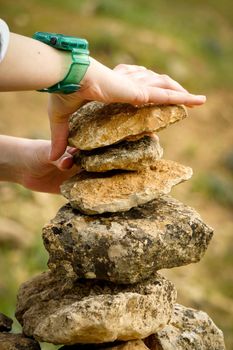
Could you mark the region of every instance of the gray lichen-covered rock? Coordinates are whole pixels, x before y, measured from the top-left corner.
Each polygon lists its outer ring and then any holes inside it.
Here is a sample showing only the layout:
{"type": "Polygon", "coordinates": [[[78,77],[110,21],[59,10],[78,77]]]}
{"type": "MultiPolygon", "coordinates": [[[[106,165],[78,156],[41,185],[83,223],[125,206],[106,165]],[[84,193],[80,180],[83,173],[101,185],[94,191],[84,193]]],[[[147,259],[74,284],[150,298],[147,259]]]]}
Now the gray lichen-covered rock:
{"type": "Polygon", "coordinates": [[[13,320],[1,313],[0,314],[0,332],[7,332],[11,331],[13,320]]]}
{"type": "Polygon", "coordinates": [[[75,208],[88,215],[97,214],[101,214],[107,212],[117,212],[126,211],[132,208],[150,201],[156,198],[162,194],[166,194],[170,192],[172,187],[188,179],[192,176],[192,169],[178,163],[168,160],[156,160],[150,167],[136,172],[123,172],[93,173],[83,172],[74,176],[62,184],[61,188],[61,192],[69,201],[73,208],[75,208]]]}
{"type": "Polygon", "coordinates": [[[78,281],[62,279],[58,280],[50,273],[44,273],[21,285],[18,296],[17,311],[16,315],[23,328],[24,333],[34,337],[38,340],[56,344],[99,343],[117,340],[126,340],[144,338],[162,329],[170,319],[176,296],[173,284],[159,275],[155,275],[148,281],[133,285],[116,285],[108,282],[94,281],[78,281]]]}
{"type": "Polygon", "coordinates": [[[73,346],[66,346],[61,348],[60,350],[225,350],[224,339],[222,331],[217,328],[217,327],[205,312],[199,311],[176,304],[174,307],[174,313],[170,322],[167,326],[157,333],[149,336],[143,340],[135,340],[122,343],[116,342],[106,344],[88,345],[77,344],[73,346]]]}
{"type": "Polygon", "coordinates": [[[141,107],[136,107],[129,104],[117,103],[106,104],[99,102],[91,102],[83,106],[71,117],[70,124],[70,131],[69,144],[82,150],[89,150],[113,144],[125,139],[130,136],[137,135],[145,133],[158,131],[186,117],[187,113],[184,107],[179,105],[164,105],[160,106],[156,105],[149,105],[141,107]]]}
{"type": "Polygon", "coordinates": [[[123,141],[117,144],[107,147],[101,148],[91,151],[81,151],[79,155],[76,158],[76,162],[81,165],[81,167],[90,172],[104,172],[115,169],[130,170],[139,170],[143,168],[147,167],[156,160],[161,158],[163,154],[163,150],[159,143],[159,138],[155,135],[151,136],[145,136],[139,140],[133,142],[131,141],[123,141]]]}
{"type": "Polygon", "coordinates": [[[49,253],[49,267],[63,276],[75,274],[79,277],[108,280],[118,283],[133,283],[149,277],[154,271],[164,268],[179,266],[199,261],[207,248],[213,232],[201,219],[198,213],[193,209],[168,196],[164,196],[127,212],[92,216],[86,216],[72,209],[69,204],[60,209],[56,217],[43,228],[43,237],[45,246],[49,253]]]}
{"type": "Polygon", "coordinates": [[[223,350],[225,349],[223,333],[214,323],[206,313],[202,311],[199,311],[176,304],[174,308],[174,314],[169,324],[162,330],[146,339],[145,342],[149,349],[154,350],[160,349],[163,350],[223,350]]]}
{"type": "Polygon", "coordinates": [[[27,338],[24,335],[20,334],[0,333],[0,350],[40,350],[40,346],[37,341],[27,338]]]}

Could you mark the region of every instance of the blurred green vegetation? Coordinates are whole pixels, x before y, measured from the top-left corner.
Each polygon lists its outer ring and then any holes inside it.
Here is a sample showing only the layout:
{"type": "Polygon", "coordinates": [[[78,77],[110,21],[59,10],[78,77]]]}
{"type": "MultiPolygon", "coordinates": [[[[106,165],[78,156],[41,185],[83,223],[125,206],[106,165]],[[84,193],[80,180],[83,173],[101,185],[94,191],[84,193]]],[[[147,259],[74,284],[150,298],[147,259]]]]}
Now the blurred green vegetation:
{"type": "MultiPolygon", "coordinates": [[[[224,331],[227,348],[233,350],[233,247],[232,243],[233,169],[233,139],[232,135],[233,93],[233,3],[229,0],[208,0],[204,2],[200,0],[155,0],[78,0],[30,0],[0,0],[0,16],[7,21],[12,31],[30,36],[36,31],[51,31],[86,37],[90,43],[91,54],[102,62],[112,67],[120,63],[144,65],[157,72],[168,74],[194,92],[206,93],[209,98],[207,106],[191,114],[194,117],[173,129],[161,133],[161,142],[170,158],[192,166],[195,170],[194,178],[186,185],[182,185],[175,191],[175,196],[193,206],[205,215],[206,221],[214,225],[216,235],[204,259],[198,265],[182,268],[171,272],[171,276],[179,287],[180,302],[207,311],[219,327],[224,331]],[[191,289],[185,292],[189,285],[191,289]]],[[[6,217],[20,224],[28,237],[29,244],[13,248],[9,245],[1,245],[0,250],[0,310],[10,316],[14,315],[16,296],[19,285],[34,275],[46,269],[47,254],[43,246],[40,236],[41,229],[45,223],[55,215],[56,211],[63,202],[61,198],[33,193],[16,185],[0,184],[1,205],[0,210],[0,217],[6,217]]],[[[2,132],[24,136],[32,135],[49,135],[49,131],[39,122],[42,114],[41,103],[45,103],[45,97],[25,97],[16,95],[15,101],[5,95],[0,102],[0,106],[4,111],[0,121],[2,132]],[[33,116],[24,124],[20,117],[28,107],[33,107],[33,116]],[[19,132],[16,127],[17,120],[9,118],[9,115],[19,119],[22,126],[19,132]],[[16,113],[12,114],[12,106],[16,113]]],[[[55,349],[56,347],[43,344],[43,350],[55,349]]],[[[14,330],[20,330],[19,324],[15,323],[14,330]]]]}
{"type": "Polygon", "coordinates": [[[217,175],[219,174],[213,173],[205,173],[201,174],[193,180],[192,185],[192,191],[195,192],[200,192],[204,194],[211,200],[212,200],[216,201],[225,206],[229,206],[229,207],[233,208],[233,185],[232,181],[228,180],[224,177],[217,175]]]}
{"type": "Polygon", "coordinates": [[[233,52],[232,37],[232,28],[233,14],[231,1],[207,1],[193,0],[189,1],[179,0],[175,2],[171,0],[144,1],[138,0],[119,1],[111,0],[81,0],[77,1],[35,0],[29,2],[24,0],[1,2],[0,9],[3,17],[7,19],[11,26],[30,36],[34,30],[49,28],[54,31],[62,30],[68,33],[77,34],[81,32],[89,39],[92,53],[103,55],[106,59],[106,63],[114,62],[122,53],[136,64],[145,65],[157,70],[171,74],[176,77],[188,87],[200,90],[204,88],[215,89],[232,87],[233,78],[232,61],[233,52]],[[121,26],[122,30],[112,32],[111,25],[108,31],[100,25],[98,29],[93,31],[90,21],[102,21],[106,19],[121,26]],[[82,25],[81,31],[79,25],[80,21],[82,25]],[[150,30],[150,36],[146,30],[150,30]]]}

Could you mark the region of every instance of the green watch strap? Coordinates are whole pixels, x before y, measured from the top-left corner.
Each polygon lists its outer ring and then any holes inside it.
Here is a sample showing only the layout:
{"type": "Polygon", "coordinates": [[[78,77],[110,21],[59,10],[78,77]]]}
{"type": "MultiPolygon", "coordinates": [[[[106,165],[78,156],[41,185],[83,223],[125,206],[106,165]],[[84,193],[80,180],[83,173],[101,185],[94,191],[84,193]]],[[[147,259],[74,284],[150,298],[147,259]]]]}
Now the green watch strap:
{"type": "Polygon", "coordinates": [[[67,94],[72,93],[80,89],[81,86],[80,83],[84,76],[90,64],[88,45],[88,43],[85,39],[68,36],[61,34],[41,32],[36,32],[33,37],[36,39],[46,44],[60,50],[67,51],[71,53],[72,62],[68,72],[64,79],[60,82],[50,87],[37,90],[43,92],[56,93],[62,93],[67,94]]]}
{"type": "Polygon", "coordinates": [[[79,90],[81,86],[80,83],[84,76],[88,68],[90,63],[89,56],[86,56],[88,55],[82,53],[76,52],[78,50],[73,50],[72,52],[71,50],[72,62],[68,72],[65,78],[60,82],[50,87],[39,90],[40,92],[59,93],[69,94],[79,90]]]}

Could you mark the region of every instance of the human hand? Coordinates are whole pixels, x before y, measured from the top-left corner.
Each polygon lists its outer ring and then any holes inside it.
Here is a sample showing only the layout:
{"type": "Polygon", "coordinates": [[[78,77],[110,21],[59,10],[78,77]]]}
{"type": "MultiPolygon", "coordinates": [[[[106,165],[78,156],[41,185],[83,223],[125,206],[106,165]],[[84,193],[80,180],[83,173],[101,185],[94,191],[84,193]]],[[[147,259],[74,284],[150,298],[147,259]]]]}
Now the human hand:
{"type": "Polygon", "coordinates": [[[73,164],[73,154],[75,153],[76,149],[69,147],[67,149],[64,153],[58,160],[53,162],[49,160],[49,156],[52,142],[43,140],[31,140],[13,137],[1,136],[0,141],[2,153],[0,163],[0,180],[14,182],[18,183],[31,190],[50,193],[60,193],[60,185],[66,180],[78,172],[79,168],[73,164]]]}
{"type": "Polygon", "coordinates": [[[29,148],[27,152],[27,156],[24,160],[24,163],[21,171],[22,173],[22,177],[21,184],[25,187],[34,191],[44,192],[51,193],[60,193],[60,185],[66,180],[77,173],[79,169],[73,162],[73,154],[75,153],[76,149],[68,147],[60,158],[56,161],[52,162],[49,158],[51,146],[51,142],[43,140],[32,140],[30,143],[29,148]]]}
{"type": "Polygon", "coordinates": [[[63,153],[67,145],[68,131],[68,120],[69,116],[88,100],[92,100],[101,101],[106,103],[117,102],[129,103],[135,105],[141,105],[149,103],[160,104],[183,104],[187,106],[202,105],[206,100],[205,96],[191,94],[178,83],[166,75],[161,75],[140,66],[120,64],[112,70],[91,58],[91,63],[81,84],[82,86],[80,90],[72,94],[67,95],[59,94],[50,94],[48,111],[50,120],[52,145],[50,159],[54,161],[58,159],[63,153]]]}

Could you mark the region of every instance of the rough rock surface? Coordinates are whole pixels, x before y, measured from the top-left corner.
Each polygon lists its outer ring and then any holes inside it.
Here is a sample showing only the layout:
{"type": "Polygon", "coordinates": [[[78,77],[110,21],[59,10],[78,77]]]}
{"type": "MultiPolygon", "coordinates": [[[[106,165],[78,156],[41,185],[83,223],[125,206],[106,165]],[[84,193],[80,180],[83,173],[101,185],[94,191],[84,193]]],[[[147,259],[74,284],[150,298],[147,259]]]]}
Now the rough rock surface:
{"type": "Polygon", "coordinates": [[[154,275],[150,281],[128,286],[116,285],[108,282],[92,281],[57,280],[51,273],[43,273],[22,285],[19,292],[16,317],[22,325],[24,333],[41,341],[57,344],[96,343],[107,342],[117,340],[126,340],[142,338],[154,333],[163,328],[170,319],[176,296],[173,284],[159,275],[154,275]]]}
{"type": "MultiPolygon", "coordinates": [[[[59,349],[60,350],[110,350],[149,350],[148,348],[143,341],[144,340],[134,340],[126,342],[121,342],[107,343],[95,345],[93,344],[79,344],[71,346],[65,346],[59,349]]],[[[157,350],[158,349],[153,349],[153,350],[157,350]]]]}
{"type": "Polygon", "coordinates": [[[147,167],[156,160],[161,158],[163,154],[163,150],[160,145],[158,137],[155,135],[152,137],[146,136],[134,142],[127,141],[123,141],[115,145],[107,147],[101,148],[91,151],[81,151],[76,160],[86,171],[93,172],[104,172],[115,169],[130,170],[139,170],[143,168],[147,167]]]}
{"type": "Polygon", "coordinates": [[[77,274],[78,277],[103,279],[119,283],[133,283],[149,277],[154,271],[164,268],[179,266],[199,261],[205,251],[212,236],[212,229],[205,224],[195,210],[168,196],[164,196],[127,212],[92,216],[87,216],[79,213],[68,204],[60,209],[55,218],[43,230],[43,237],[45,246],[49,253],[49,267],[63,276],[77,274]]]}
{"type": "Polygon", "coordinates": [[[0,350],[40,350],[40,345],[34,340],[25,337],[24,335],[20,334],[0,333],[0,350]]]}
{"type": "Polygon", "coordinates": [[[99,102],[91,102],[83,106],[71,117],[70,124],[70,131],[69,144],[82,150],[89,150],[113,144],[118,142],[130,136],[150,132],[158,131],[186,117],[187,113],[184,107],[179,105],[163,105],[161,106],[149,105],[141,107],[136,107],[129,104],[114,103],[110,104],[106,104],[99,102]]]}
{"type": "Polygon", "coordinates": [[[192,309],[176,304],[174,307],[174,314],[169,324],[159,332],[150,336],[143,340],[130,341],[118,344],[117,342],[105,344],[101,344],[94,346],[78,344],[71,346],[62,347],[60,350],[225,350],[224,339],[222,331],[217,328],[217,327],[206,313],[192,309]]]}
{"type": "Polygon", "coordinates": [[[88,215],[95,214],[101,214],[105,212],[117,212],[126,211],[132,208],[150,201],[156,198],[160,195],[169,193],[173,187],[179,183],[189,179],[192,175],[192,169],[178,163],[168,160],[157,160],[153,165],[140,171],[134,172],[121,172],[95,173],[82,172],[76,175],[62,184],[61,189],[62,194],[68,199],[73,208],[75,208],[88,215]]]}
{"type": "Polygon", "coordinates": [[[1,313],[0,314],[0,332],[7,332],[11,331],[12,327],[13,320],[1,313]]]}
{"type": "Polygon", "coordinates": [[[162,330],[146,339],[145,342],[150,350],[156,350],[158,349],[165,350],[224,350],[225,349],[223,333],[214,323],[206,313],[202,311],[199,311],[176,304],[174,308],[174,314],[169,324],[162,330]],[[160,344],[160,348],[156,348],[156,344],[160,344]]]}

